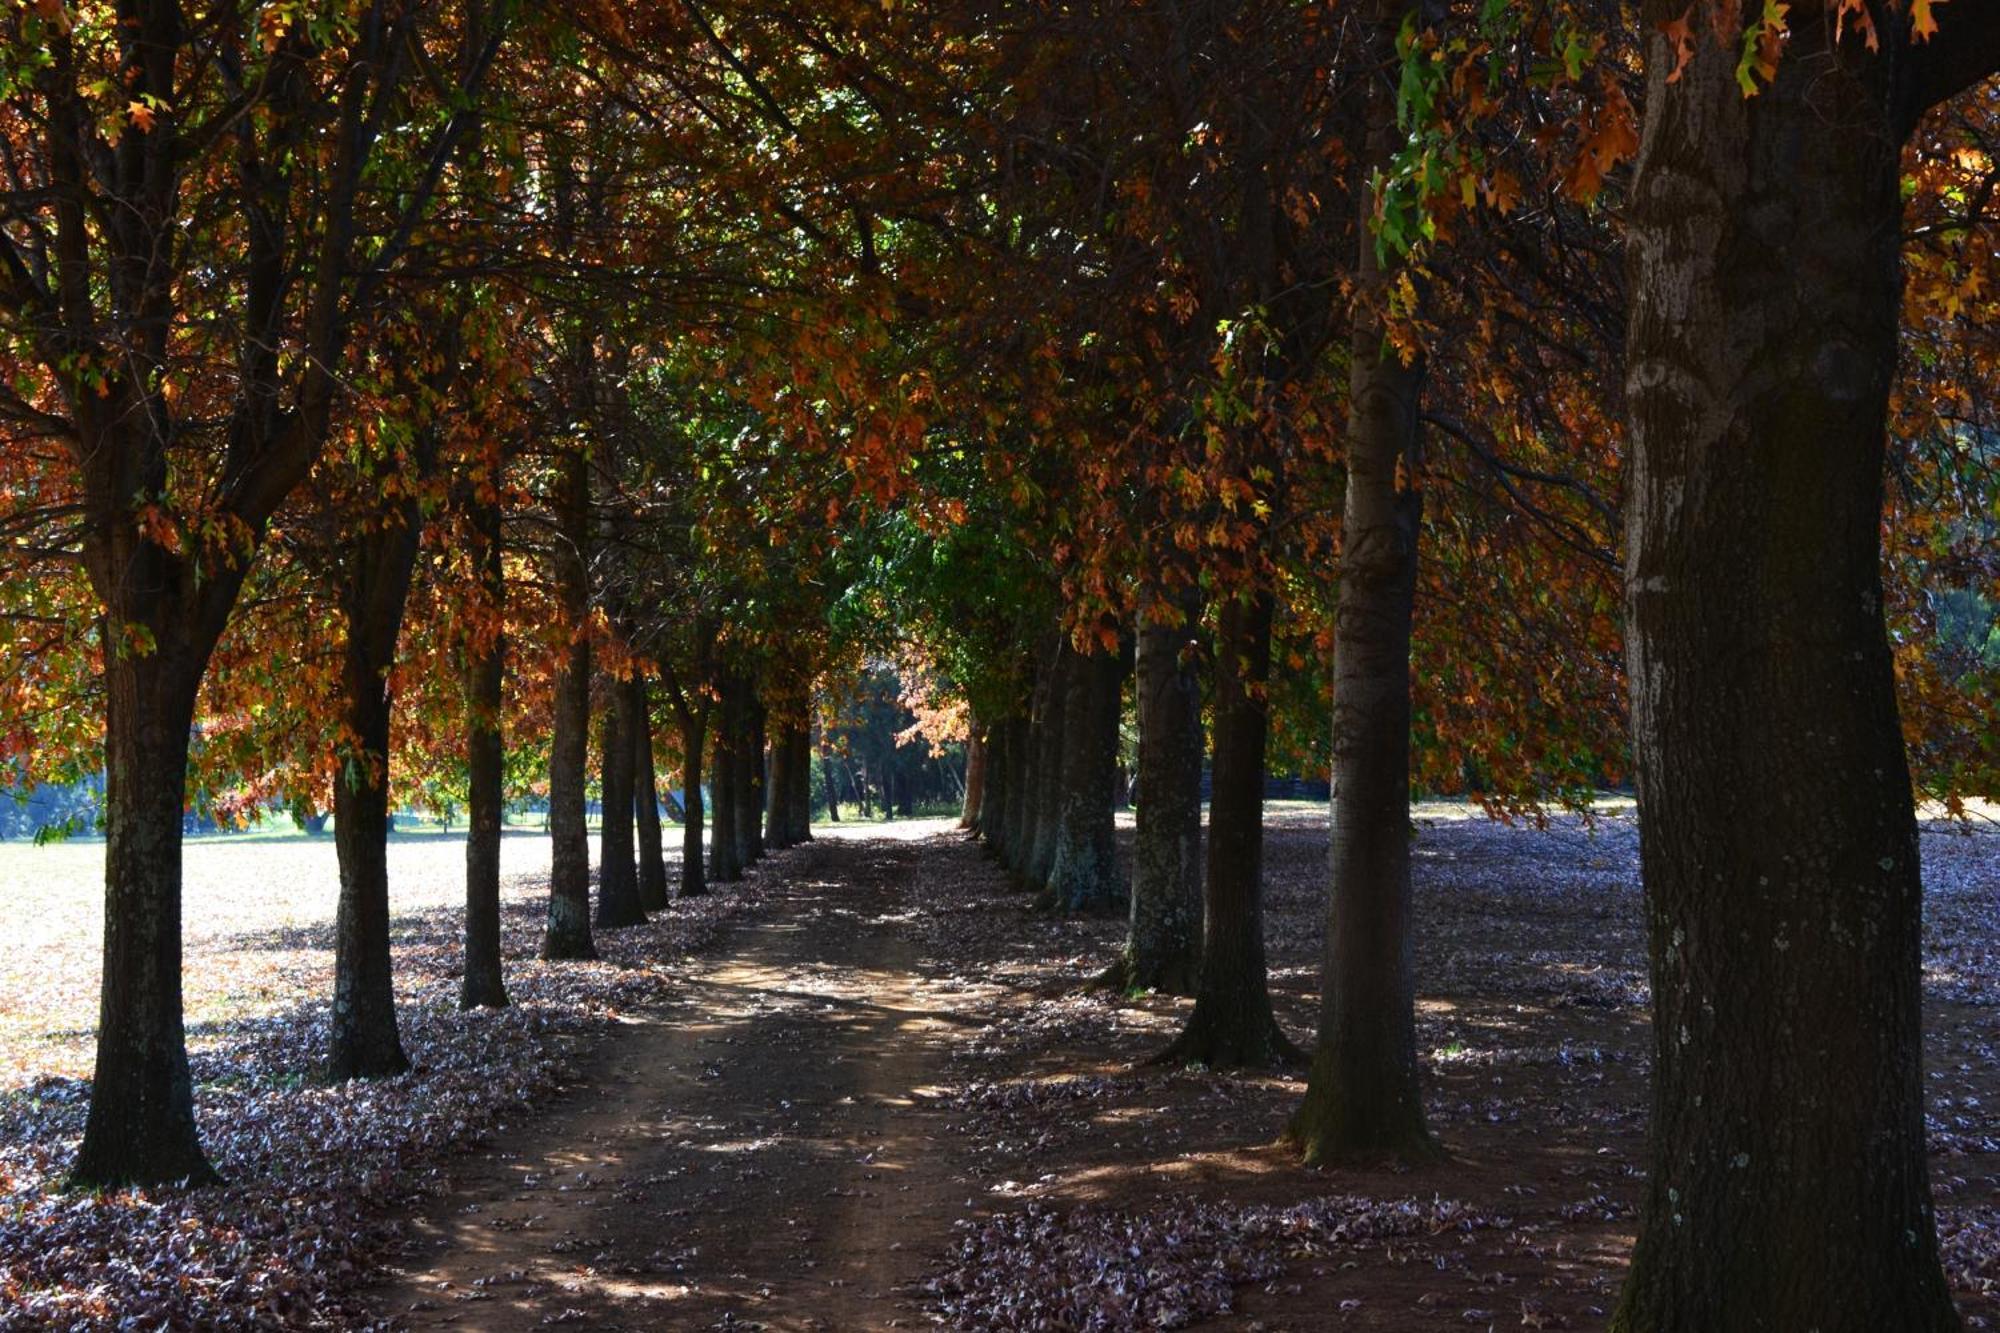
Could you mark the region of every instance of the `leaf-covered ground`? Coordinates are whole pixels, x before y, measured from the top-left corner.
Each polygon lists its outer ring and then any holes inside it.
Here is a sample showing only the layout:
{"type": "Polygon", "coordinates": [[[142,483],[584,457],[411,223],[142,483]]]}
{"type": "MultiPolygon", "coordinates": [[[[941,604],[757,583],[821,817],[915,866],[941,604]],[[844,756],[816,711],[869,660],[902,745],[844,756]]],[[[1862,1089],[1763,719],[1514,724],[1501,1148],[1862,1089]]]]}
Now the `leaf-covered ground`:
{"type": "Polygon", "coordinates": [[[0,1328],[186,1328],[357,1327],[373,1320],[353,1295],[401,1229],[392,1210],[441,1187],[440,1165],[560,1088],[582,1052],[614,1028],[626,1011],[658,1001],[668,968],[757,901],[756,880],[712,898],[683,903],[651,925],[606,938],[602,963],[553,967],[534,960],[546,881],[546,839],[510,834],[504,850],[504,947],[512,1009],[462,1014],[457,1008],[464,843],[455,837],[396,840],[391,859],[396,971],[404,1042],[415,1071],[380,1083],[327,1086],[318,1077],[331,979],[331,908],[338,883],[330,840],[192,842],[187,858],[186,975],[189,1043],[204,1143],[228,1185],[192,1193],[65,1194],[54,1188],[74,1153],[86,1108],[97,973],[102,844],[0,848],[9,903],[27,938],[0,958],[0,1328]]]}
{"type": "MultiPolygon", "coordinates": [[[[331,853],[284,843],[270,866],[209,875],[190,896],[190,1019],[208,1143],[234,1184],[189,1196],[77,1198],[48,1193],[80,1126],[96,926],[88,895],[0,860],[36,927],[37,966],[10,957],[0,978],[0,1057],[12,1073],[0,1116],[0,1326],[357,1326],[1097,1329],[1176,1327],[1416,1329],[1600,1327],[1621,1276],[1641,1181],[1648,1035],[1634,837],[1628,817],[1513,828],[1428,808],[1418,843],[1420,1016],[1433,1124],[1454,1160],[1425,1171],[1306,1171],[1273,1143],[1302,1083],[1145,1066],[1176,1029],[1183,1003],[1088,990],[1121,933],[1120,922],[1050,918],[1007,889],[991,863],[938,822],[855,830],[773,859],[751,883],[614,938],[609,963],[551,970],[531,961],[542,841],[509,842],[510,1012],[466,1017],[454,1010],[459,843],[398,844],[398,964],[415,1075],[369,1088],[325,1088],[312,1080],[327,973],[331,853]]],[[[1928,1056],[1934,1159],[1947,1264],[1972,1327],[2000,1327],[2000,1194],[1996,1194],[1994,1007],[2000,992],[2000,833],[1926,830],[1928,1056]]],[[[1309,1040],[1326,840],[1319,810],[1274,806],[1268,843],[1269,938],[1280,1016],[1309,1040]]]]}

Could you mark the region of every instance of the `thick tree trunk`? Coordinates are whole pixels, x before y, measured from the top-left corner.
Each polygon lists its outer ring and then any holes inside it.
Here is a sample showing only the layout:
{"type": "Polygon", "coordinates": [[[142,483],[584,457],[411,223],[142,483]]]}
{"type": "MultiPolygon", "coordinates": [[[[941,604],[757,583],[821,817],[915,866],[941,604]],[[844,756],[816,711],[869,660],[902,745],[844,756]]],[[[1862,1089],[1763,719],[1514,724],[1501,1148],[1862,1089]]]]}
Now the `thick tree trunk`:
{"type": "Polygon", "coordinates": [[[341,587],[345,633],[343,657],[344,720],[351,748],[335,788],[335,837],[340,884],[336,914],[335,979],[330,1031],[329,1074],[335,1080],[396,1075],[410,1067],[399,1040],[393,987],[386,840],[390,828],[388,774],[391,704],[385,679],[394,657],[416,553],[416,514],[409,513],[405,528],[379,532],[350,546],[341,587]]]}
{"type": "Polygon", "coordinates": [[[347,667],[345,721],[360,751],[350,755],[335,789],[334,829],[340,882],[335,931],[335,976],[327,1072],[335,1080],[391,1076],[410,1068],[398,1035],[391,958],[386,845],[389,823],[386,759],[391,709],[380,676],[350,648],[347,667]]]}
{"type": "Polygon", "coordinates": [[[678,716],[683,763],[684,799],[683,854],[680,893],[681,898],[699,897],[707,893],[704,852],[703,756],[706,743],[706,717],[704,709],[701,713],[683,712],[678,716]]]}
{"type": "Polygon", "coordinates": [[[1031,689],[1026,710],[1011,720],[1008,743],[1009,785],[1005,794],[1004,834],[999,847],[1001,865],[1018,874],[1025,857],[1026,846],[1031,837],[1030,824],[1034,770],[1035,736],[1031,719],[1035,700],[1031,689]]]}
{"type": "Polygon", "coordinates": [[[713,797],[709,843],[709,880],[713,883],[728,883],[741,879],[743,871],[737,835],[737,796],[739,785],[735,771],[737,761],[735,727],[732,722],[726,694],[716,720],[709,786],[713,797]]]}
{"type": "Polygon", "coordinates": [[[1075,657],[1066,682],[1058,821],[1048,887],[1056,910],[1073,913],[1109,913],[1122,906],[1125,892],[1117,864],[1114,796],[1124,663],[1121,653],[1101,651],[1075,657]]]}
{"type": "Polygon", "coordinates": [[[1139,739],[1136,824],[1128,938],[1113,980],[1122,988],[1156,990],[1179,995],[1193,994],[1199,970],[1202,921],[1202,821],[1200,783],[1204,745],[1199,658],[1192,650],[1197,608],[1187,607],[1187,623],[1178,626],[1149,624],[1139,630],[1137,653],[1137,700],[1139,739]]]}
{"type": "Polygon", "coordinates": [[[1632,1267],[1611,1327],[1631,1333],[1690,1330],[1953,1330],[1961,1327],[1940,1269],[1926,1159],[1920,1032],[1920,883],[1915,822],[1882,607],[1880,540],[1886,413],[1900,321],[1899,148],[1904,110],[1889,85],[1900,63],[1900,18],[1879,11],[1888,50],[1871,58],[1853,36],[1835,46],[1830,8],[1793,6],[1792,36],[1772,84],[1750,100],[1734,85],[1735,56],[1699,39],[1682,75],[1663,37],[1651,39],[1646,127],[1632,194],[1627,386],[1632,462],[1627,500],[1627,644],[1651,958],[1655,1053],[1650,1175],[1632,1267]]]}
{"type": "Polygon", "coordinates": [[[1039,893],[1045,891],[1053,868],[1061,805],[1061,760],[1069,677],[1076,657],[1065,636],[1061,636],[1045,660],[1036,725],[1033,789],[1030,795],[1030,839],[1020,870],[1023,887],[1039,893]]]}
{"type": "Polygon", "coordinates": [[[561,533],[553,555],[565,624],[572,638],[555,679],[549,784],[549,822],[552,844],[550,895],[541,957],[552,960],[594,959],[597,955],[591,935],[586,791],[590,709],[591,655],[588,626],[590,591],[588,576],[590,468],[588,457],[579,451],[562,459],[562,486],[556,504],[561,533]]]}
{"type": "Polygon", "coordinates": [[[766,763],[767,742],[766,729],[766,708],[757,696],[755,686],[746,680],[744,684],[744,732],[739,754],[745,757],[738,769],[742,785],[739,806],[739,838],[743,862],[746,867],[760,861],[764,855],[763,823],[771,794],[768,787],[766,763]]]}
{"type": "Polygon", "coordinates": [[[396,1075],[410,1067],[398,1034],[393,985],[386,841],[390,828],[388,773],[391,707],[386,677],[393,664],[417,552],[419,515],[412,504],[402,515],[402,526],[382,529],[348,544],[340,588],[344,624],[343,667],[344,720],[351,746],[335,789],[335,838],[341,891],[337,902],[334,995],[330,1027],[329,1074],[335,1080],[396,1075]]]}
{"type": "Polygon", "coordinates": [[[793,751],[793,761],[790,768],[791,791],[789,796],[792,812],[791,821],[796,843],[813,841],[811,828],[813,807],[811,784],[813,749],[811,725],[801,720],[787,732],[793,751]]]}
{"type": "Polygon", "coordinates": [[[966,773],[963,806],[957,827],[977,833],[986,785],[989,760],[989,744],[976,718],[966,741],[966,773]]]}
{"type": "MultiPolygon", "coordinates": [[[[1425,1123],[1416,1048],[1410,845],[1410,652],[1421,521],[1420,365],[1406,364],[1387,340],[1381,307],[1391,278],[1379,263],[1371,226],[1372,192],[1363,188],[1355,311],[1349,361],[1350,407],[1334,655],[1330,880],[1318,1033],[1306,1098],[1287,1131],[1308,1162],[1380,1158],[1423,1160],[1439,1155],[1425,1123]]],[[[1370,99],[1366,173],[1387,167],[1399,147],[1394,90],[1380,79],[1370,99]]],[[[1376,50],[1391,61],[1404,5],[1384,0],[1368,19],[1376,50]]]]}
{"type": "Polygon", "coordinates": [[[768,774],[770,797],[766,814],[764,840],[766,847],[772,850],[782,850],[795,844],[796,840],[792,833],[790,799],[792,780],[790,771],[794,756],[788,744],[788,733],[782,726],[770,748],[768,774]]]}
{"type": "MultiPolygon", "coordinates": [[[[182,1015],[181,907],[183,813],[189,738],[204,654],[189,661],[174,653],[108,653],[104,671],[106,691],[106,894],[99,1034],[87,1127],[71,1176],[77,1184],[95,1187],[176,1182],[207,1183],[218,1178],[202,1152],[197,1134],[182,1015]]],[[[117,641],[108,624],[106,642],[117,641]]]]}
{"type": "Polygon", "coordinates": [[[1275,1021],[1268,990],[1261,889],[1263,792],[1268,718],[1264,687],[1268,679],[1273,603],[1268,590],[1229,598],[1220,610],[1216,648],[1212,791],[1205,881],[1203,959],[1194,1008],[1182,1033],[1159,1059],[1168,1063],[1197,1063],[1211,1067],[1266,1067],[1294,1063],[1301,1057],[1275,1021]]]}
{"type": "Polygon", "coordinates": [[[655,912],[667,909],[669,894],[664,858],[663,837],[654,754],[651,694],[646,676],[636,674],[620,687],[629,697],[625,699],[633,754],[634,808],[637,824],[639,871],[639,902],[643,911],[655,912]]]}
{"type": "MultiPolygon", "coordinates": [[[[460,1008],[507,1006],[501,951],[500,864],[504,809],[504,743],[501,729],[505,644],[497,630],[470,652],[467,668],[467,760],[469,773],[465,940],[464,970],[460,998],[460,1008]]],[[[479,553],[481,583],[489,614],[497,619],[504,596],[497,507],[485,506],[474,516],[482,543],[479,553]]]]}
{"type": "Polygon", "coordinates": [[[990,851],[999,856],[1005,834],[1007,789],[1013,780],[1009,769],[1010,759],[1007,745],[1010,719],[1003,719],[988,725],[984,742],[985,754],[976,829],[990,851]]]}
{"type": "Polygon", "coordinates": [[[634,776],[636,757],[634,734],[638,724],[627,682],[612,682],[610,705],[603,718],[600,763],[601,818],[599,882],[595,926],[606,930],[643,924],[646,918],[640,901],[636,852],[634,776]]]}

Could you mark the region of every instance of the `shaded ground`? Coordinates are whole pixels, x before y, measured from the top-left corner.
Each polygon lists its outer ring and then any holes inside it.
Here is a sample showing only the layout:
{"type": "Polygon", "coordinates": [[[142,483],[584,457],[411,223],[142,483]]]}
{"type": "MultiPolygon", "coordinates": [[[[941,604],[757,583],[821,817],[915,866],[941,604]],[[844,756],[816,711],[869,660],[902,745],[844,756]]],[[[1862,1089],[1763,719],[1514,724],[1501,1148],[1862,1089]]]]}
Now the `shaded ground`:
{"type": "Polygon", "coordinates": [[[948,1162],[946,1115],[925,1096],[968,995],[928,985],[892,915],[941,854],[933,843],[883,842],[824,842],[788,855],[765,922],[740,928],[709,964],[674,984],[672,998],[618,1034],[581,1092],[550,1117],[498,1141],[414,1234],[408,1278],[381,1303],[416,1327],[465,1325],[500,1331],[569,1321],[597,1328],[703,1327],[736,1319],[783,1329],[893,1327],[900,1288],[919,1275],[972,1187],[948,1162]]]}
{"type": "MultiPolygon", "coordinates": [[[[380,1293],[378,1308],[422,1327],[886,1328],[939,1322],[970,1328],[1168,1327],[1190,1322],[1267,1329],[1598,1328],[1620,1281],[1641,1179],[1648,1031],[1633,833],[1626,818],[1515,829],[1432,810],[1418,844],[1422,1017],[1433,1123],[1455,1160],[1425,1173],[1305,1171],[1272,1144],[1303,1084],[1141,1067],[1178,1026],[1180,1003],[1082,991],[1120,934],[1118,922],[1051,919],[1007,891],[988,861],[938,824],[930,841],[823,842],[775,862],[772,912],[674,983],[672,1001],[619,1035],[581,1097],[496,1143],[414,1230],[402,1281],[380,1293]]],[[[1933,1129],[1948,1258],[1972,1327],[1995,1326],[1995,1146],[1984,1107],[1996,1089],[1991,1036],[2000,837],[1927,832],[1933,1129]]],[[[1274,980],[1287,1026],[1309,1038],[1325,835],[1317,810],[1273,811],[1268,875],[1274,980]]]]}
{"type": "MultiPolygon", "coordinates": [[[[0,878],[29,936],[0,963],[0,1328],[651,1327],[1110,1329],[1204,1325],[1268,1329],[1599,1328],[1621,1275],[1640,1181],[1649,1040],[1634,835],[1626,816],[1519,829],[1427,808],[1417,843],[1421,1033],[1433,1122],[1454,1161],[1424,1173],[1305,1171],[1272,1144],[1303,1085],[1144,1066],[1180,1024],[1183,1002],[1086,991],[1122,933],[1119,922],[1040,915],[942,821],[843,828],[760,866],[747,881],[601,939],[602,963],[536,962],[547,842],[511,838],[504,943],[514,1009],[463,1015],[456,1008],[462,841],[409,839],[395,867],[397,984],[411,1074],[367,1085],[322,1083],[333,873],[328,843],[229,844],[191,854],[188,971],[198,1116],[226,1188],[73,1196],[54,1191],[82,1128],[96,961],[94,848],[0,849],[0,878]]],[[[2000,835],[1934,826],[1924,834],[1930,1123],[1947,1263],[1971,1327],[2000,1327],[1993,1020],[2000,984],[2000,835]]],[[[1267,847],[1270,949],[1280,1017],[1309,1040],[1326,856],[1322,809],[1274,805],[1267,847]]]]}

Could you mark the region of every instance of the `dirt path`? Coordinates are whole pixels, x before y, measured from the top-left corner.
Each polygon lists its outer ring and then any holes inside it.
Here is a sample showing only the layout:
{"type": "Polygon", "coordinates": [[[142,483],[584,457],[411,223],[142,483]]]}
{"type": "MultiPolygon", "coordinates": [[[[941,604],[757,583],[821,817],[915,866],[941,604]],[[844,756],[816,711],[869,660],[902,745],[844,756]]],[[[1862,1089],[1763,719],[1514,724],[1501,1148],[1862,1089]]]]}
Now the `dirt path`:
{"type": "Polygon", "coordinates": [[[937,992],[918,975],[912,946],[889,920],[903,906],[905,881],[937,853],[921,842],[827,841],[787,854],[771,868],[782,880],[770,920],[742,928],[690,971],[667,1005],[635,1016],[565,1104],[497,1141],[460,1170],[455,1189],[417,1225],[418,1258],[382,1296],[378,1308],[416,1328],[524,1329],[569,1323],[603,1329],[734,1327],[784,1329],[915,1327],[925,1321],[904,1291],[945,1240],[976,1188],[954,1169],[946,1128],[919,1092],[943,1082],[947,1030],[969,1020],[932,1002],[937,992]]]}

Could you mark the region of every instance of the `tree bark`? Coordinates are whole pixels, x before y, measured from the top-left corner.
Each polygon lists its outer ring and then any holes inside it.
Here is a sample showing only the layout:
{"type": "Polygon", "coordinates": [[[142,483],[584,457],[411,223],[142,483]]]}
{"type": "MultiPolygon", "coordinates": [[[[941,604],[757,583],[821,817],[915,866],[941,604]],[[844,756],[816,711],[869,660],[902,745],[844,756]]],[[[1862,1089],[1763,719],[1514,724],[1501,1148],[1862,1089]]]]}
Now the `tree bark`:
{"type": "Polygon", "coordinates": [[[1011,762],[1007,744],[1011,719],[1004,718],[988,725],[985,736],[985,754],[976,829],[989,851],[999,856],[1005,834],[1007,791],[1013,780],[1009,766],[1011,762]]]}
{"type": "Polygon", "coordinates": [[[724,697],[717,711],[709,787],[713,796],[712,829],[709,841],[709,880],[713,883],[727,883],[741,879],[744,868],[740,858],[736,809],[739,784],[735,773],[737,737],[726,685],[724,697]]]}
{"type": "Polygon", "coordinates": [[[1301,1055],[1275,1021],[1268,990],[1261,889],[1263,785],[1268,717],[1264,687],[1268,680],[1273,600],[1268,590],[1229,597],[1220,610],[1216,649],[1212,791],[1205,881],[1203,959],[1194,1008],[1182,1033],[1158,1059],[1164,1063],[1196,1063],[1212,1067],[1269,1067],[1295,1063],[1301,1055]]]}
{"type": "Polygon", "coordinates": [[[795,757],[789,745],[789,732],[782,726],[770,747],[768,777],[770,796],[766,813],[764,843],[770,850],[781,850],[795,844],[796,840],[791,831],[791,766],[795,757]]]}
{"type": "Polygon", "coordinates": [[[794,756],[790,771],[792,784],[790,798],[792,813],[791,820],[796,843],[813,841],[811,828],[813,807],[811,784],[813,757],[812,729],[809,722],[799,721],[788,733],[794,756]]]}
{"type": "Polygon", "coordinates": [[[1100,651],[1075,656],[1065,684],[1059,810],[1048,889],[1057,910],[1072,913],[1108,913],[1122,906],[1125,891],[1117,864],[1114,796],[1124,663],[1121,653],[1100,651]]]}
{"type": "Polygon", "coordinates": [[[634,807],[637,823],[639,866],[639,898],[642,911],[655,912],[667,909],[669,896],[663,849],[663,833],[654,756],[651,693],[646,676],[636,674],[620,687],[630,696],[625,701],[630,726],[634,771],[634,807]]]}
{"type": "Polygon", "coordinates": [[[704,860],[704,832],[703,759],[706,742],[706,708],[696,709],[677,709],[683,762],[684,798],[683,853],[680,898],[702,897],[708,891],[704,860]]]}
{"type": "Polygon", "coordinates": [[[1031,837],[1030,818],[1034,764],[1035,739],[1031,717],[1034,706],[1034,693],[1031,689],[1025,710],[1011,719],[1008,743],[1009,785],[1005,795],[1004,835],[998,847],[1002,866],[1018,874],[1023,861],[1026,844],[1031,837]]]}
{"type": "Polygon", "coordinates": [[[1036,724],[1033,788],[1031,793],[1029,841],[1019,873],[1024,887],[1038,893],[1045,891],[1053,865],[1061,802],[1061,756],[1068,680],[1075,655],[1065,636],[1060,636],[1045,659],[1036,724]]]}
{"type": "Polygon", "coordinates": [[[837,767],[830,753],[821,757],[821,774],[825,790],[825,797],[829,822],[840,822],[838,791],[837,787],[838,775],[837,767]]]}
{"type": "Polygon", "coordinates": [[[595,926],[604,930],[644,924],[646,917],[640,901],[636,853],[634,772],[636,763],[634,702],[624,681],[611,682],[611,701],[603,719],[600,758],[600,784],[602,817],[599,879],[595,926]]]}
{"type": "Polygon", "coordinates": [[[1914,815],[1882,608],[1880,540],[1887,409],[1901,312],[1899,154],[1910,111],[1894,83],[1906,55],[1901,17],[1878,10],[1886,50],[1871,57],[1853,35],[1837,44],[1830,8],[1794,6],[1788,44],[1772,84],[1747,100],[1735,83],[1736,57],[1698,39],[1685,70],[1658,33],[1649,42],[1646,124],[1631,199],[1627,397],[1632,455],[1627,497],[1627,645],[1651,960],[1655,1059],[1650,1171],[1633,1263],[1611,1327],[1618,1330],[1954,1330],[1961,1327],[1940,1269],[1926,1156],[1920,1034],[1920,880],[1914,815]]]}
{"type": "MultiPolygon", "coordinates": [[[[1421,526],[1421,364],[1407,364],[1387,340],[1383,310],[1392,276],[1379,261],[1372,227],[1373,191],[1363,186],[1349,372],[1350,407],[1334,655],[1330,876],[1318,1036],[1305,1099],[1287,1132],[1309,1163],[1384,1158],[1418,1162],[1440,1155],[1425,1123],[1416,1046],[1410,843],[1411,641],[1421,526]]],[[[1371,86],[1363,179],[1389,166],[1404,137],[1397,129],[1395,90],[1385,77],[1371,86]]],[[[1390,69],[1405,6],[1398,0],[1380,0],[1368,15],[1369,39],[1390,69]]]]}
{"type": "Polygon", "coordinates": [[[467,661],[467,760],[469,773],[465,940],[460,1008],[506,1007],[508,1000],[503,981],[500,899],[500,868],[504,810],[504,744],[502,720],[505,643],[499,628],[505,592],[498,504],[473,505],[480,589],[486,614],[493,617],[493,633],[475,639],[467,661]]]}
{"type": "Polygon", "coordinates": [[[591,936],[586,791],[590,709],[591,655],[588,624],[590,593],[588,570],[590,459],[578,449],[561,459],[561,479],[556,505],[559,533],[553,556],[562,612],[571,640],[555,679],[549,785],[549,821],[552,844],[550,895],[541,957],[551,960],[586,960],[598,956],[591,936]]]}
{"type": "MultiPolygon", "coordinates": [[[[181,901],[183,812],[188,746],[204,654],[194,658],[159,651],[106,653],[106,897],[99,1033],[87,1126],[71,1178],[80,1185],[110,1187],[127,1184],[208,1183],[218,1178],[204,1155],[197,1135],[182,1015],[181,901]]],[[[104,623],[105,642],[117,642],[115,612],[104,623]]]]}
{"type": "Polygon", "coordinates": [[[1199,972],[1202,922],[1202,820],[1200,784],[1204,745],[1199,660],[1193,650],[1199,608],[1183,607],[1183,625],[1146,624],[1139,630],[1136,662],[1139,736],[1136,827],[1128,936],[1114,980],[1119,987],[1192,995],[1199,972]]]}
{"type": "Polygon", "coordinates": [[[335,791],[335,836],[340,885],[336,913],[334,994],[330,1026],[329,1073],[334,1080],[394,1076],[410,1068],[399,1038],[393,986],[386,839],[390,828],[388,774],[391,706],[386,677],[393,663],[417,549],[419,519],[412,506],[401,526],[376,532],[349,545],[340,587],[345,633],[343,656],[344,721],[349,748],[335,791]]]}
{"type": "Polygon", "coordinates": [[[958,828],[976,833],[979,829],[987,777],[989,758],[989,747],[982,729],[975,718],[966,743],[966,773],[963,805],[958,828]]]}
{"type": "Polygon", "coordinates": [[[767,745],[767,710],[757,694],[755,685],[746,680],[744,684],[745,703],[743,753],[748,756],[748,763],[739,770],[745,782],[740,813],[739,835],[744,845],[744,864],[748,866],[761,860],[765,853],[763,823],[772,795],[769,788],[766,763],[767,745]]]}

